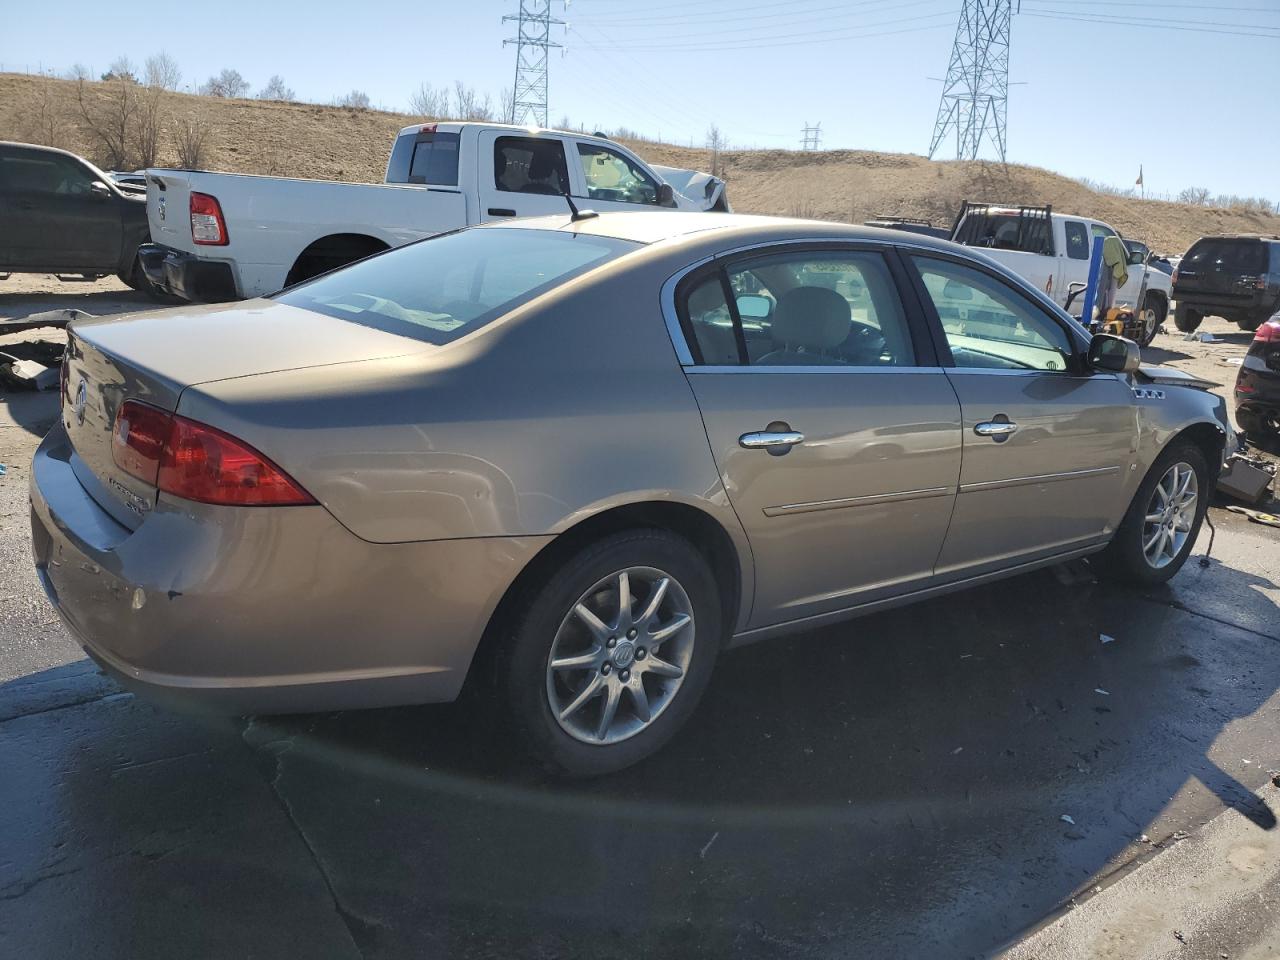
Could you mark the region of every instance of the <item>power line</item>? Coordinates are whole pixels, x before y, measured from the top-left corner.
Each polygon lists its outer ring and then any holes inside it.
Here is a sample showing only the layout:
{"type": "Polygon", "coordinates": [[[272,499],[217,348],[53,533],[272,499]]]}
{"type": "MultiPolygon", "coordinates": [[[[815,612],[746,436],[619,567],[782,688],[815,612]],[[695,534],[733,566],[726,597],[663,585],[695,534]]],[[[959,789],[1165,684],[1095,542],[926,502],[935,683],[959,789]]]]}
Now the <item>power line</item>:
{"type": "MultiPolygon", "coordinates": [[[[1166,18],[1142,17],[1124,14],[1115,16],[1098,13],[1079,13],[1069,10],[1051,9],[1036,7],[1037,15],[1046,16],[1052,14],[1072,17],[1079,16],[1087,16],[1109,21],[1124,22],[1123,25],[1144,26],[1151,24],[1177,25],[1193,27],[1209,26],[1240,27],[1241,23],[1194,20],[1178,20],[1166,18]]],[[[1280,26],[1267,26],[1257,25],[1253,29],[1274,31],[1280,30],[1280,26]]]]}
{"type": "Polygon", "coordinates": [[[1052,20],[1107,24],[1115,26],[1131,26],[1146,29],[1157,29],[1198,33],[1208,33],[1266,39],[1280,39],[1280,35],[1267,33],[1262,35],[1255,30],[1231,30],[1163,24],[1136,23],[1093,16],[1038,13],[1027,10],[1022,12],[1023,16],[1052,20]]]}
{"type": "Polygon", "coordinates": [[[921,0],[900,4],[893,0],[866,0],[862,4],[841,3],[803,9],[802,4],[817,2],[817,0],[799,0],[799,2],[774,2],[752,6],[737,7],[730,11],[712,11],[661,15],[657,16],[626,14],[622,17],[606,15],[602,17],[591,16],[590,22],[602,22],[610,26],[637,26],[675,22],[688,24],[709,23],[720,24],[729,16],[735,22],[746,20],[793,18],[834,11],[851,12],[860,11],[869,7],[890,4],[897,8],[913,6],[928,2],[935,3],[943,2],[952,5],[949,0],[921,0]],[[743,11],[783,8],[783,12],[743,15],[743,11]]]}
{"type": "MultiPolygon", "coordinates": [[[[1153,3],[1147,0],[1078,0],[1024,0],[1024,2],[1035,4],[1069,2],[1077,6],[1132,7],[1138,7],[1150,9],[1167,9],[1204,10],[1206,5],[1202,3],[1153,3]]],[[[1225,11],[1261,13],[1280,17],[1280,7],[1258,7],[1220,6],[1215,4],[1211,6],[1212,13],[1225,11]]]]}
{"type": "MultiPolygon", "coordinates": [[[[758,15],[754,17],[735,17],[734,21],[753,19],[784,20],[789,25],[803,26],[825,24],[825,30],[816,32],[827,33],[834,29],[863,29],[878,23],[859,23],[842,27],[832,24],[829,16],[808,17],[810,13],[819,13],[824,10],[838,9],[847,10],[847,4],[836,7],[822,8],[803,12],[804,16],[798,16],[794,10],[782,13],[758,15]]],[[[694,42],[709,42],[707,37],[692,37],[688,31],[679,33],[653,34],[646,33],[634,40],[638,43],[647,43],[672,39],[694,42]]],[[[755,24],[739,27],[721,27],[718,20],[714,40],[729,34],[763,31],[762,37],[767,36],[776,28],[768,24],[755,24]]],[[[927,4],[937,4],[940,0],[910,0],[895,6],[894,10],[927,4]]],[[[880,23],[898,23],[911,18],[894,18],[880,23]]],[[[951,10],[923,16],[951,16],[951,10]]],[[[619,25],[611,22],[606,25],[612,28],[619,25]]],[[[666,24],[653,24],[659,29],[666,24]]],[[[687,25],[694,25],[685,20],[680,20],[687,25]]],[[[630,25],[628,29],[638,29],[630,25]]]]}

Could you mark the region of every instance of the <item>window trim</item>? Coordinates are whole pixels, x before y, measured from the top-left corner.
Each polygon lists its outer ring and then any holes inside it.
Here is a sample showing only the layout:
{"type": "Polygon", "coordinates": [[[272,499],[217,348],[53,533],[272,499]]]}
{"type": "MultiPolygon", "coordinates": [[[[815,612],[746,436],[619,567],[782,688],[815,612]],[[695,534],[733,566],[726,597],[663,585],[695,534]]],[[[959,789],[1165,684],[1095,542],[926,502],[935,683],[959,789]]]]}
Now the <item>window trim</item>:
{"type": "Polygon", "coordinates": [[[930,325],[924,315],[907,269],[900,261],[897,244],[873,240],[816,237],[757,242],[710,255],[684,267],[665,282],[660,292],[661,309],[680,364],[687,372],[785,372],[814,373],[919,372],[939,369],[941,365],[930,325]],[[915,357],[913,366],[876,365],[870,366],[751,365],[745,354],[745,338],[728,279],[728,271],[739,264],[789,253],[808,251],[819,253],[869,253],[881,256],[902,309],[907,331],[915,357]],[[699,346],[688,321],[685,301],[688,291],[712,271],[702,272],[709,266],[720,274],[738,343],[740,359],[738,366],[702,365],[699,346]]]}
{"type": "Polygon", "coordinates": [[[1086,262],[1090,260],[1093,239],[1089,226],[1085,221],[1076,219],[1069,219],[1063,221],[1064,237],[1064,254],[1065,258],[1086,262]],[[1083,256],[1077,257],[1071,254],[1070,238],[1067,234],[1067,228],[1073,225],[1078,226],[1083,230],[1086,243],[1086,248],[1083,256]]]}
{"type": "Polygon", "coordinates": [[[1011,283],[1009,278],[977,261],[928,248],[915,247],[903,252],[916,292],[929,319],[938,350],[941,365],[950,370],[967,373],[1025,376],[1093,376],[1085,362],[1088,346],[1083,329],[1076,331],[1077,324],[1070,317],[1066,322],[1053,311],[1045,309],[1039,298],[1044,295],[1021,283],[1011,283]],[[961,367],[956,363],[939,314],[923,280],[919,267],[914,261],[915,257],[932,258],[972,269],[1010,288],[1059,327],[1075,349],[1065,370],[1003,370],[995,368],[961,367]],[[1030,289],[1036,296],[1028,295],[1030,289]]]}

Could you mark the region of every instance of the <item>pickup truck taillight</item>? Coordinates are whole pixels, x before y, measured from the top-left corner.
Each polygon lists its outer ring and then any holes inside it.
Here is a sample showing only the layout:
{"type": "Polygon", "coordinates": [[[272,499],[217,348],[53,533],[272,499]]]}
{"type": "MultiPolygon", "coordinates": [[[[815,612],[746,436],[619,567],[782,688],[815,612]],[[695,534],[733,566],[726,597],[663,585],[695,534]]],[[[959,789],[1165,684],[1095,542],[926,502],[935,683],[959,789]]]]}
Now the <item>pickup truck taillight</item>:
{"type": "Polygon", "coordinates": [[[189,201],[191,232],[194,243],[200,245],[227,245],[229,241],[226,225],[218,200],[214,196],[197,192],[191,192],[189,201]]]}
{"type": "Polygon", "coordinates": [[[1273,318],[1264,323],[1257,328],[1254,339],[1255,342],[1280,343],[1280,319],[1273,318]]]}
{"type": "Polygon", "coordinates": [[[315,504],[315,500],[281,469],[248,445],[225,433],[207,425],[131,399],[121,404],[112,428],[112,456],[117,468],[173,496],[210,504],[242,506],[290,505],[315,504]]]}

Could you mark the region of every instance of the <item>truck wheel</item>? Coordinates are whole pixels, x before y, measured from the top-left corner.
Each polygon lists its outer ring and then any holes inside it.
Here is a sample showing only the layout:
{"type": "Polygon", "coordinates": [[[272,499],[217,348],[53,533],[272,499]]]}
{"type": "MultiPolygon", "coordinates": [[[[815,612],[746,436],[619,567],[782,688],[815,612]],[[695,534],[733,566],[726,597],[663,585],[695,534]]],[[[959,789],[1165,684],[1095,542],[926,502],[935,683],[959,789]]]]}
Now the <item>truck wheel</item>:
{"type": "Polygon", "coordinates": [[[1262,323],[1268,317],[1258,315],[1238,317],[1236,321],[1241,330],[1250,333],[1255,332],[1262,323]]]}
{"type": "Polygon", "coordinates": [[[1163,583],[1173,577],[1184,564],[1195,542],[1212,493],[1211,475],[1202,449],[1191,441],[1183,440],[1172,444],[1160,454],[1139,487],[1111,543],[1099,557],[1101,564],[1120,578],[1139,585],[1163,583]]]}
{"type": "Polygon", "coordinates": [[[1175,306],[1174,322],[1177,329],[1182,332],[1193,332],[1200,326],[1203,319],[1203,315],[1186,307],[1180,303],[1175,306]]]}
{"type": "Polygon", "coordinates": [[[1139,341],[1140,346],[1147,346],[1153,341],[1167,315],[1167,304],[1163,297],[1155,293],[1146,293],[1139,315],[1141,337],[1139,341]]]}

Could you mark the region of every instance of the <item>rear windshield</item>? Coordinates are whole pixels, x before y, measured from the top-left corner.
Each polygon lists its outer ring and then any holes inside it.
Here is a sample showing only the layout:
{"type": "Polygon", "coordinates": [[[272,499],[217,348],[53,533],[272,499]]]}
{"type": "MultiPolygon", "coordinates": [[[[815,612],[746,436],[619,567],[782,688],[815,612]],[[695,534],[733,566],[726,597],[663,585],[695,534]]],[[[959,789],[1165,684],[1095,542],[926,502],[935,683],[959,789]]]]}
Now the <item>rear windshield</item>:
{"type": "Polygon", "coordinates": [[[964,245],[991,249],[1016,251],[1047,255],[1053,255],[1048,219],[1042,215],[1020,215],[1016,212],[1007,213],[971,211],[963,218],[955,237],[955,241],[964,245]]]}
{"type": "Polygon", "coordinates": [[[1200,267],[1234,273],[1254,275],[1267,271],[1266,248],[1262,241],[1255,239],[1222,239],[1208,238],[1196,242],[1185,256],[1182,266],[1186,268],[1200,267]]]}
{"type": "Polygon", "coordinates": [[[439,186],[457,186],[458,180],[460,134],[428,131],[415,134],[406,134],[399,136],[394,144],[385,179],[387,183],[429,184],[439,186]]]}
{"type": "Polygon", "coordinates": [[[501,228],[480,228],[461,231],[401,247],[341,269],[275,295],[276,301],[438,345],[445,344],[477,329],[548,290],[640,246],[630,241],[557,231],[501,228]]]}

